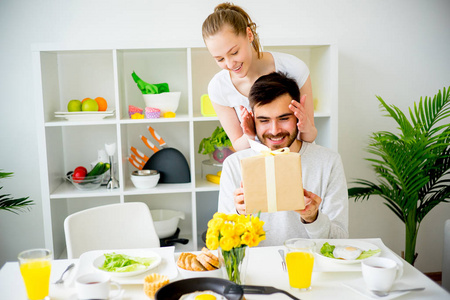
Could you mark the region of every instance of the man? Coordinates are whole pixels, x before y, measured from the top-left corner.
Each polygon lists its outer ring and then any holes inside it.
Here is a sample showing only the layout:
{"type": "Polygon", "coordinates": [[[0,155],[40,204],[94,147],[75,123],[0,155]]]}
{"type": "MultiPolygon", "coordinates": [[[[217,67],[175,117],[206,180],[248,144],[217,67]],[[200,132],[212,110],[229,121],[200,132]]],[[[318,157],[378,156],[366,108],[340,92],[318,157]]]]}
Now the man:
{"type": "MultiPolygon", "coordinates": [[[[292,100],[299,101],[300,93],[296,82],[283,74],[275,72],[261,77],[255,82],[250,91],[249,99],[253,114],[256,134],[260,142],[272,150],[289,147],[290,151],[300,153],[301,157],[303,183],[306,209],[295,211],[281,211],[273,213],[261,213],[261,219],[265,222],[266,240],[261,242],[260,246],[282,245],[286,239],[297,237],[308,238],[348,238],[348,198],[346,180],[340,156],[336,152],[318,145],[300,141],[296,138],[298,133],[297,123],[298,119],[290,108],[292,100]]],[[[221,177],[218,212],[245,214],[245,197],[242,185],[242,177],[240,163],[241,158],[260,155],[252,148],[237,152],[227,158],[224,163],[221,177]]]]}

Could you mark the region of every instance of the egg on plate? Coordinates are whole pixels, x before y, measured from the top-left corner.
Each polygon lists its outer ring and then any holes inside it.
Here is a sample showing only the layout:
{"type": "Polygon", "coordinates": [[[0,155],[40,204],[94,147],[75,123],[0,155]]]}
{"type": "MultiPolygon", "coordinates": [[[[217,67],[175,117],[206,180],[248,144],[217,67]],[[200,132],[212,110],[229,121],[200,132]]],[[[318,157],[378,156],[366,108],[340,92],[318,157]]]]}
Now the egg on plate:
{"type": "Polygon", "coordinates": [[[191,293],[183,295],[179,300],[227,300],[225,297],[219,294],[209,290],[205,291],[198,291],[191,293]]]}
{"type": "Polygon", "coordinates": [[[333,251],[333,256],[336,258],[348,260],[355,260],[361,255],[362,251],[362,250],[356,247],[350,246],[336,246],[334,250],[333,251]]]}

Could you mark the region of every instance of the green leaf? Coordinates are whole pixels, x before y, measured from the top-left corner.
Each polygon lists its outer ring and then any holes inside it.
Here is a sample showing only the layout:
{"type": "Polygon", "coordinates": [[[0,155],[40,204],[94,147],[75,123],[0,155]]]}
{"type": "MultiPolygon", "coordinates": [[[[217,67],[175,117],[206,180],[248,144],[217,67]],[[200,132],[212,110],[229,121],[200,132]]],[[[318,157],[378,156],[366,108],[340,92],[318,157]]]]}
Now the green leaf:
{"type": "Polygon", "coordinates": [[[198,153],[205,154],[213,153],[215,151],[215,147],[231,147],[232,145],[231,141],[228,137],[226,133],[223,128],[218,126],[213,132],[210,137],[206,138],[203,138],[199,145],[199,148],[198,153]]]}
{"type": "Polygon", "coordinates": [[[355,186],[348,189],[349,197],[357,200],[367,200],[374,195],[379,195],[386,206],[405,223],[414,220],[418,225],[422,221],[426,214],[440,203],[448,203],[450,198],[450,88],[445,88],[433,97],[422,98],[408,110],[410,121],[398,107],[386,103],[381,97],[377,96],[382,111],[388,112],[386,116],[395,120],[398,126],[398,132],[377,131],[372,134],[366,151],[373,156],[366,158],[377,176],[377,181],[372,182],[367,180],[358,179],[354,182],[355,186]]]}
{"type": "Polygon", "coordinates": [[[110,272],[129,272],[146,269],[149,266],[156,260],[156,258],[150,257],[145,258],[139,257],[134,257],[122,254],[118,254],[114,253],[104,253],[105,259],[104,264],[98,269],[101,269],[110,272]]]}

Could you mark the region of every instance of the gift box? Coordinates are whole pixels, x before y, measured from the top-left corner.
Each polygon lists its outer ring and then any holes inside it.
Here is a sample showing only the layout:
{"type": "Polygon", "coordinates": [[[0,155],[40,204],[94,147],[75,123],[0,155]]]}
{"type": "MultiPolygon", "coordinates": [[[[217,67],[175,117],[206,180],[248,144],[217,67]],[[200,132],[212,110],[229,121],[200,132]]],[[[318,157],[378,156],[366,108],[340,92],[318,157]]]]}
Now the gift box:
{"type": "Polygon", "coordinates": [[[301,161],[301,154],[289,152],[288,148],[275,151],[268,150],[259,155],[242,159],[241,164],[245,203],[247,213],[270,212],[296,210],[300,210],[305,208],[302,180],[301,161]]]}

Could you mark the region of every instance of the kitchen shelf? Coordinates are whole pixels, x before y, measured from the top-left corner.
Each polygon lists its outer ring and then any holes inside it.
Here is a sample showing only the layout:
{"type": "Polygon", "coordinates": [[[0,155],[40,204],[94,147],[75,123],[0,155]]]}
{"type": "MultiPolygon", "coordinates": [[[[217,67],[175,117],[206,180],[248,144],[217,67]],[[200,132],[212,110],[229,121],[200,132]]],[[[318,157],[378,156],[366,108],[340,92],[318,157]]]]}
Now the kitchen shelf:
{"type": "MultiPolygon", "coordinates": [[[[107,204],[133,202],[137,201],[146,203],[150,209],[170,209],[184,211],[186,218],[180,221],[180,236],[191,241],[186,245],[176,244],[177,251],[194,251],[202,244],[201,237],[208,221],[217,209],[219,185],[209,182],[201,175],[203,162],[208,156],[197,153],[200,141],[211,134],[220,124],[217,117],[204,117],[201,113],[201,95],[206,94],[209,81],[220,69],[209,54],[202,41],[170,42],[83,45],[79,44],[37,44],[32,46],[39,141],[39,156],[44,228],[45,246],[53,251],[56,257],[60,257],[65,251],[63,224],[65,218],[72,213],[88,208],[107,204]],[[154,189],[138,189],[131,183],[130,174],[135,168],[127,161],[132,145],[149,157],[154,153],[144,145],[138,136],[143,135],[159,147],[148,131],[147,126],[152,126],[170,147],[178,149],[186,159],[190,167],[191,182],[178,184],[158,184],[154,189]],[[93,191],[80,191],[63,179],[64,174],[80,165],[87,167],[97,158],[97,150],[104,149],[104,143],[116,143],[116,176],[120,183],[120,188],[110,191],[103,186],[93,191]],[[128,106],[146,107],[142,96],[131,76],[133,71],[146,82],[168,82],[171,91],[181,91],[180,103],[174,118],[143,119],[129,119],[128,106]],[[54,116],[55,111],[65,111],[69,100],[103,96],[108,102],[108,110],[115,110],[114,115],[100,120],[82,121],[70,121],[54,116]]],[[[265,50],[290,53],[302,59],[310,68],[314,98],[318,101],[315,123],[319,133],[315,143],[337,150],[337,47],[335,43],[313,40],[290,40],[264,41],[265,50]]]]}

